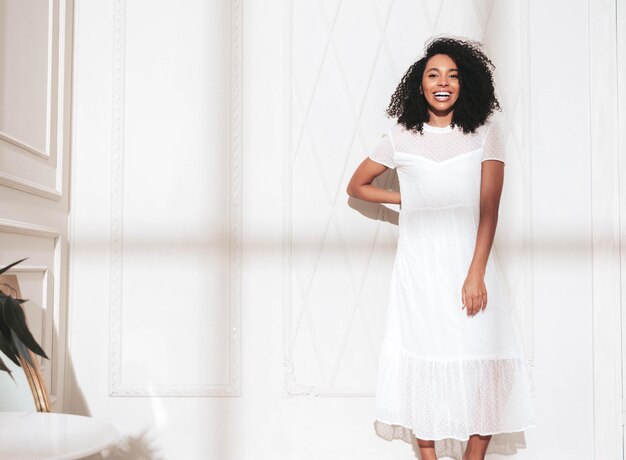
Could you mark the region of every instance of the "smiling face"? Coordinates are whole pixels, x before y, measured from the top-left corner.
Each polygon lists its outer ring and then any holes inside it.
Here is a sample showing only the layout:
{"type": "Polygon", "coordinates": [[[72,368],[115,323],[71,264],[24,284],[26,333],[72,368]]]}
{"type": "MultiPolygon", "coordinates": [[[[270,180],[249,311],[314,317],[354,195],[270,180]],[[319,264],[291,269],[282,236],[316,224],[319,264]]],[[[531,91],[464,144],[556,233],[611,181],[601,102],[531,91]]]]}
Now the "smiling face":
{"type": "Polygon", "coordinates": [[[424,96],[429,106],[429,111],[431,116],[447,118],[451,120],[453,107],[459,96],[460,88],[458,70],[454,61],[448,56],[444,54],[438,54],[433,56],[427,61],[423,75],[421,87],[424,96]]]}

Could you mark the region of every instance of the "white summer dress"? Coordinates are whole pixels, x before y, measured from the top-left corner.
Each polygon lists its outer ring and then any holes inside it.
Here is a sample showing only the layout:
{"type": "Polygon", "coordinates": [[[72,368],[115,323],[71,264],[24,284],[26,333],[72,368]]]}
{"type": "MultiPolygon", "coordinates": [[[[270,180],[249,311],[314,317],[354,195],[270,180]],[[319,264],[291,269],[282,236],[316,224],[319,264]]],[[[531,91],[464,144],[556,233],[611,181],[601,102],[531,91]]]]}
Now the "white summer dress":
{"type": "MultiPolygon", "coordinates": [[[[470,434],[515,433],[534,426],[534,391],[514,326],[512,306],[499,265],[494,263],[493,247],[486,268],[487,308],[470,318],[462,307],[462,289],[474,252],[479,219],[479,206],[482,160],[505,161],[500,123],[491,118],[473,134],[464,134],[459,127],[436,127],[425,124],[422,135],[410,131],[397,122],[387,130],[369,158],[397,171],[402,203],[399,214],[398,241],[392,276],[384,340],[380,351],[376,397],[376,418],[374,423],[377,434],[386,439],[399,438],[411,443],[416,438],[436,441],[437,453],[458,458],[470,434]]],[[[518,437],[494,437],[487,452],[509,453],[526,444],[518,437]]]]}

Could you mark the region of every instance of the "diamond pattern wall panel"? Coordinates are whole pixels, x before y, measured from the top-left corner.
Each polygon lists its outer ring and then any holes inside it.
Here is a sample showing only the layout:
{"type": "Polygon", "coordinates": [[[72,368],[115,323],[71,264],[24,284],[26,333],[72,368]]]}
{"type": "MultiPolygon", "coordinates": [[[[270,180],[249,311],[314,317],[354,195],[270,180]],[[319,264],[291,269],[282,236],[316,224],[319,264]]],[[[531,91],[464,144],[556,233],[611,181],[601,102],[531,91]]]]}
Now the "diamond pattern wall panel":
{"type": "MultiPolygon", "coordinates": [[[[527,126],[526,5],[524,1],[398,0],[291,0],[286,9],[286,165],[285,202],[286,264],[284,334],[285,393],[291,395],[341,396],[374,395],[378,353],[384,332],[390,278],[397,240],[397,226],[393,224],[393,211],[377,205],[363,205],[372,212],[358,212],[349,205],[346,186],[354,169],[374,146],[391,121],[383,114],[392,93],[407,67],[422,55],[425,41],[435,34],[451,34],[480,40],[496,67],[497,89],[507,122],[507,186],[502,200],[499,231],[494,246],[497,260],[504,265],[524,343],[528,347],[528,316],[531,310],[528,296],[529,260],[527,237],[530,233],[529,170],[527,150],[527,126]]],[[[398,181],[391,171],[384,179],[388,185],[398,181]]]]}

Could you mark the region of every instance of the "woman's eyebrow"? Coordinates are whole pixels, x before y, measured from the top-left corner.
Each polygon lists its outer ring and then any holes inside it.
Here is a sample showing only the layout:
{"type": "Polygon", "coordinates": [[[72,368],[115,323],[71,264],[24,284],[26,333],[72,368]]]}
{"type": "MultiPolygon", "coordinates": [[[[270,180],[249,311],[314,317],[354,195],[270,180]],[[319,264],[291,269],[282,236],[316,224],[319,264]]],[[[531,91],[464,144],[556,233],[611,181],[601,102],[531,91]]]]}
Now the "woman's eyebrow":
{"type": "MultiPolygon", "coordinates": [[[[437,68],[433,68],[435,67],[428,69],[427,72],[431,71],[432,70],[438,71],[441,69],[437,68]]],[[[452,68],[448,70],[452,71],[458,71],[458,69],[456,68],[452,68]]]]}

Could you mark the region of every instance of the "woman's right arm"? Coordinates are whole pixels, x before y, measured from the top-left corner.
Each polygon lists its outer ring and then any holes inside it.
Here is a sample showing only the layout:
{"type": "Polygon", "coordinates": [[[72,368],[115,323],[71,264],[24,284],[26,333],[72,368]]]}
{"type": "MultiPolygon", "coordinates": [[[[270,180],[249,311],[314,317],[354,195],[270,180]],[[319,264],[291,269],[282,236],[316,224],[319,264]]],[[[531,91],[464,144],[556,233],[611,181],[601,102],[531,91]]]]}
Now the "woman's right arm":
{"type": "Polygon", "coordinates": [[[366,157],[356,169],[347,187],[347,195],[374,203],[380,203],[401,204],[401,197],[399,192],[389,190],[385,190],[372,185],[373,180],[379,175],[386,171],[388,167],[382,164],[372,160],[366,157]]]}

